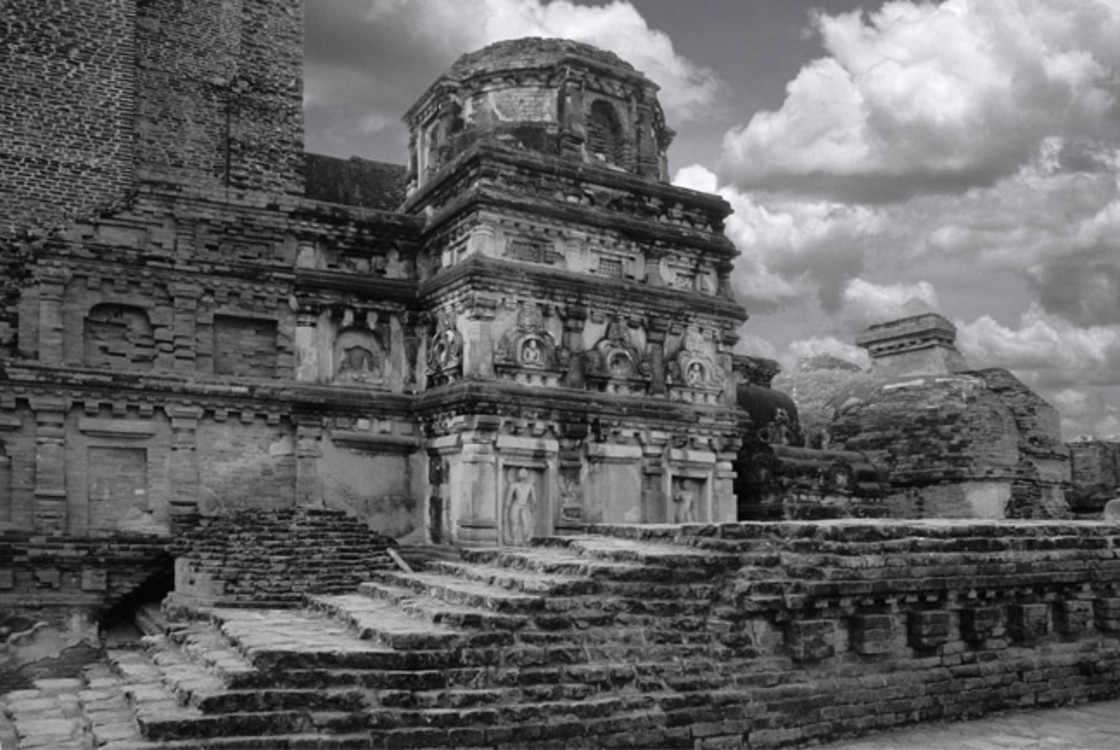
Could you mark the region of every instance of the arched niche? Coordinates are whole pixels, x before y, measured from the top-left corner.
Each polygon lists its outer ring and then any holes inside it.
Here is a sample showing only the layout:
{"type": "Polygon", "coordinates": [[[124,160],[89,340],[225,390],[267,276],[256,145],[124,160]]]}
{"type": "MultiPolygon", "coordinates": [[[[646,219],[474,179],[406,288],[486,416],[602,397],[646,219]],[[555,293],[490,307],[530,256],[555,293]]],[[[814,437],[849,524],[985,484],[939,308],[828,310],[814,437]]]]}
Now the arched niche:
{"type": "Polygon", "coordinates": [[[85,317],[83,331],[83,360],[86,365],[143,368],[152,368],[155,357],[155,344],[152,326],[146,310],[138,306],[115,303],[102,303],[93,306],[85,317]]]}
{"type": "Polygon", "coordinates": [[[626,147],[623,129],[615,108],[608,100],[598,99],[591,103],[586,122],[586,150],[593,159],[618,166],[625,166],[626,147]]]}
{"type": "Polygon", "coordinates": [[[379,383],[384,381],[385,351],[379,336],[375,333],[366,329],[356,328],[348,328],[339,333],[335,341],[333,352],[334,356],[334,374],[331,382],[342,383],[379,383]]]}

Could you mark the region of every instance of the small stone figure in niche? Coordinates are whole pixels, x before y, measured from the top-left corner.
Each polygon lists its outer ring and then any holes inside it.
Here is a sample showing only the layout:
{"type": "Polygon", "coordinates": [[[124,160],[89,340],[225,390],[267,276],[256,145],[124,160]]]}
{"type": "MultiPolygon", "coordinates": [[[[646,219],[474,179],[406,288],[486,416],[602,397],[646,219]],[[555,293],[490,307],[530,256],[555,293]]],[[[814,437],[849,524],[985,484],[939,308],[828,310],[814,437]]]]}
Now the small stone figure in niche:
{"type": "Polygon", "coordinates": [[[542,362],[542,351],[540,343],[536,338],[530,338],[524,344],[522,350],[522,363],[526,365],[540,365],[542,362]]]}
{"type": "Polygon", "coordinates": [[[527,544],[531,535],[533,516],[535,512],[536,496],[534,484],[530,479],[528,470],[523,467],[516,471],[516,480],[508,487],[506,503],[506,517],[509,543],[515,546],[521,546],[527,544]]]}
{"type": "Polygon", "coordinates": [[[705,374],[703,366],[698,362],[692,362],[688,367],[686,375],[686,382],[689,387],[698,387],[703,383],[705,374]]]}
{"type": "Polygon", "coordinates": [[[682,479],[679,488],[673,499],[676,506],[674,516],[675,523],[692,523],[696,521],[694,512],[695,498],[695,492],[692,481],[688,479],[682,479]]]}
{"type": "Polygon", "coordinates": [[[339,365],[339,375],[352,380],[364,380],[375,373],[378,368],[378,364],[374,355],[370,350],[360,346],[354,346],[344,350],[339,365]]]}

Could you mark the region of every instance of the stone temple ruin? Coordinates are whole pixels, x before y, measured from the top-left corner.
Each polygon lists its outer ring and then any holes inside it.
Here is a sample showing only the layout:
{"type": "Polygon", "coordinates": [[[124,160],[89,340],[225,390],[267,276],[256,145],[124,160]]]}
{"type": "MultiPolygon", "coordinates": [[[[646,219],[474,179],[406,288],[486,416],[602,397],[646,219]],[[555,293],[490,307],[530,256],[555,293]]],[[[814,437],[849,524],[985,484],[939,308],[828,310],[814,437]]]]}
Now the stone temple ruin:
{"type": "Polygon", "coordinates": [[[407,168],[302,152],[302,4],[297,0],[15,0],[0,81],[0,243],[0,745],[19,748],[722,747],[778,747],[915,721],[1120,694],[1120,528],[1072,519],[1097,513],[1120,481],[1111,443],[1061,444],[1054,410],[1004,370],[969,370],[954,348],[952,324],[933,314],[873,327],[860,340],[877,363],[873,371],[788,372],[789,395],[774,389],[775,363],[731,353],[746,317],[728,281],[737,251],[722,232],[730,208],[722,199],[669,185],[665,156],[672,138],[649,79],[613,54],[571,41],[525,38],[462,56],[404,115],[411,134],[407,168]]]}

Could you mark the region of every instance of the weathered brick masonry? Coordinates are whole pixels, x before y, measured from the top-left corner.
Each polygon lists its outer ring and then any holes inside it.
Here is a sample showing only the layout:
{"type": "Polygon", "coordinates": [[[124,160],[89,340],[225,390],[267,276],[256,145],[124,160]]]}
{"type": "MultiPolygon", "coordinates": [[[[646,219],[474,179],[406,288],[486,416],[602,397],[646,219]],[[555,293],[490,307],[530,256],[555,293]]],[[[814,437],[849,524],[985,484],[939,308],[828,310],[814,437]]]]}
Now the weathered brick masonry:
{"type": "Polygon", "coordinates": [[[22,227],[55,226],[68,217],[82,215],[94,207],[115,201],[131,187],[135,173],[136,41],[136,0],[73,0],[69,2],[44,2],[40,0],[14,0],[5,4],[0,31],[0,149],[0,237],[22,227]]]}
{"type": "Polygon", "coordinates": [[[1120,527],[1091,523],[834,521],[670,526],[600,526],[572,536],[542,539],[530,547],[464,551],[463,560],[435,562],[420,572],[379,571],[356,592],[307,596],[304,609],[205,608],[146,642],[146,650],[109,653],[150,749],[171,741],[216,748],[263,742],[294,747],[563,747],[701,748],[780,747],[924,720],[968,717],[995,710],[1061,704],[1120,695],[1120,527]]]}

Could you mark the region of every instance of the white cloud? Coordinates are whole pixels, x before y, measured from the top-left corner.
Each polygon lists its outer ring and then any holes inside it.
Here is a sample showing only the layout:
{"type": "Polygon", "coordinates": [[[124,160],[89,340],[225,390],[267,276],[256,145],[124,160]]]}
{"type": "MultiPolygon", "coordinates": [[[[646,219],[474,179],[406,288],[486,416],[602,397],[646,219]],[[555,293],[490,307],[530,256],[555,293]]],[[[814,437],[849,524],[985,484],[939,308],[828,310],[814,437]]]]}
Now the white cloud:
{"type": "Polygon", "coordinates": [[[340,148],[371,123],[381,124],[400,117],[458,56],[497,41],[527,36],[562,37],[584,42],[615,52],[661,87],[659,97],[671,125],[701,116],[713,105],[719,84],[714,74],[677,53],[668,34],[651,28],[630,2],[614,2],[601,6],[582,6],[566,0],[475,0],[466,3],[442,0],[320,0],[308,3],[305,79],[309,147],[313,149],[340,148]]]}
{"type": "Polygon", "coordinates": [[[731,187],[717,188],[717,176],[705,167],[694,165],[677,171],[674,184],[683,187],[717,193],[730,203],[735,213],[727,220],[726,232],[741,252],[733,276],[733,286],[749,311],[766,311],[813,296],[827,309],[835,311],[842,303],[842,294],[847,281],[861,272],[866,251],[887,228],[884,215],[872,208],[823,200],[775,200],[756,197],[731,187]]]}
{"type": "Polygon", "coordinates": [[[958,322],[958,347],[974,367],[1004,367],[1018,372],[1030,383],[1047,389],[1068,388],[1080,386],[1120,386],[1120,326],[1079,327],[1059,317],[1045,313],[1037,306],[1032,306],[1021,318],[1017,328],[1002,325],[986,315],[968,323],[958,322]]]}
{"type": "Polygon", "coordinates": [[[828,355],[855,364],[864,369],[870,367],[870,359],[865,350],[849,342],[830,336],[814,336],[792,342],[780,359],[786,371],[794,371],[799,361],[823,355],[828,355]]]}
{"type": "Polygon", "coordinates": [[[859,192],[874,200],[988,184],[1015,172],[1048,136],[1060,135],[1077,142],[1115,137],[1120,109],[1120,12],[1102,0],[948,0],[935,4],[894,0],[873,13],[817,14],[814,24],[829,55],[806,66],[788,86],[786,101],[778,111],[759,113],[724,137],[725,177],[742,187],[859,192]]]}
{"type": "Polygon", "coordinates": [[[857,277],[848,283],[843,293],[844,312],[854,327],[863,327],[868,325],[926,312],[937,311],[940,306],[935,286],[926,280],[915,283],[877,284],[857,277]]]}

